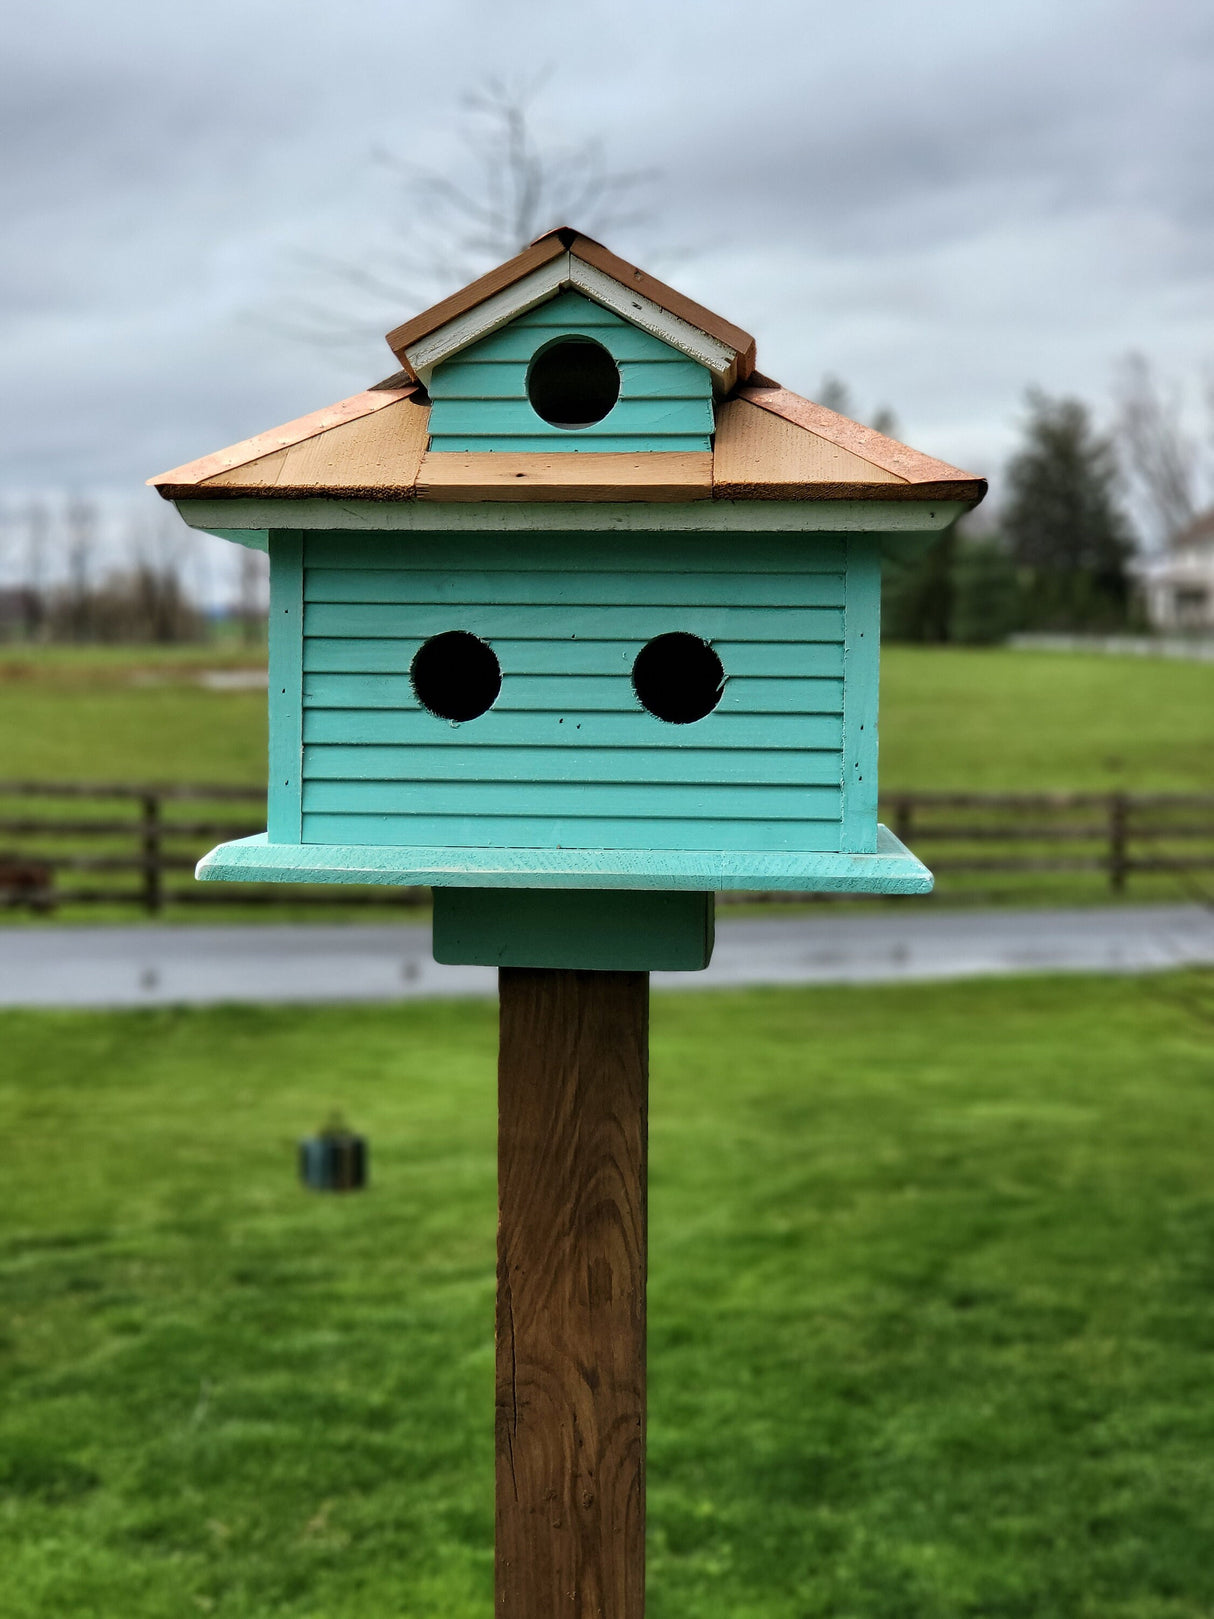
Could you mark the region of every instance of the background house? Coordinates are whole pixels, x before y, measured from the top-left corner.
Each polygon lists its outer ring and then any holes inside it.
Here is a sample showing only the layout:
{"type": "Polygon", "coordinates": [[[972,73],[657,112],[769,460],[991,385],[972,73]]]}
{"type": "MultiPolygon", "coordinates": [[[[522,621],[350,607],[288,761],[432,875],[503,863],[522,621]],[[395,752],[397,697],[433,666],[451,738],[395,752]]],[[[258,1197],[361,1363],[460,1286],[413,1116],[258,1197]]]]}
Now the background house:
{"type": "Polygon", "coordinates": [[[1142,563],[1139,573],[1148,617],[1153,628],[1165,632],[1214,632],[1214,508],[1204,513],[1173,537],[1165,552],[1142,563]]]}

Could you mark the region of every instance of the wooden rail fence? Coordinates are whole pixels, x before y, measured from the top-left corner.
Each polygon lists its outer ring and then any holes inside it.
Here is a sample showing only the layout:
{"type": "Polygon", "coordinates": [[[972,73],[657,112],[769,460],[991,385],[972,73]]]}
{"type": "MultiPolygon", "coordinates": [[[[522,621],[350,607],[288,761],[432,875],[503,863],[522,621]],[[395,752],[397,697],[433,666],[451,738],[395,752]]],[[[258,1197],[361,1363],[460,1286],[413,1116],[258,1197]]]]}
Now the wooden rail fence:
{"type": "MultiPolygon", "coordinates": [[[[281,885],[202,885],[184,880],[201,854],[218,841],[244,836],[264,827],[264,793],[237,786],[0,782],[0,905],[47,912],[63,905],[103,903],[159,914],[167,904],[274,904],[415,906],[427,902],[427,890],[281,885]]],[[[957,879],[1087,873],[1115,895],[1125,894],[1131,877],[1154,872],[1197,882],[1199,873],[1214,871],[1214,794],[1127,793],[953,793],[904,791],[882,796],[882,819],[952,887],[957,879]]],[[[728,895],[729,900],[764,898],[757,895],[728,895]]]]}

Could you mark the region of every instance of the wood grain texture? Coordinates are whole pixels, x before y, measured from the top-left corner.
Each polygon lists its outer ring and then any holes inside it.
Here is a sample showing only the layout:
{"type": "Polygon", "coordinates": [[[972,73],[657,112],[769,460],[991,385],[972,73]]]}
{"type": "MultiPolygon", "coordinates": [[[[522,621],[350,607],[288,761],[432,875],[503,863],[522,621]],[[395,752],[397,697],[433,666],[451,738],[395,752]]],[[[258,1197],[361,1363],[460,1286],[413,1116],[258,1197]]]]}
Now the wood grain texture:
{"type": "Polygon", "coordinates": [[[718,498],[781,499],[804,497],[854,498],[872,493],[874,485],[905,484],[905,479],[800,426],[765,411],[743,399],[733,399],[718,406],[713,468],[714,496],[718,498]]]}
{"type": "Polygon", "coordinates": [[[222,495],[232,491],[239,493],[272,494],[277,484],[289,451],[285,448],[272,451],[245,464],[216,473],[199,484],[195,492],[222,495]]]}
{"type": "Polygon", "coordinates": [[[913,485],[913,497],[961,499],[976,503],[986,494],[986,481],[927,455],[762,378],[739,389],[737,397],[806,430],[913,485]]]}
{"type": "Polygon", "coordinates": [[[427,444],[429,411],[408,398],[375,415],[334,429],[288,450],[278,489],[307,493],[317,488],[375,498],[384,496],[401,497],[411,494],[427,444]]]}
{"type": "Polygon", "coordinates": [[[416,393],[418,385],[410,383],[399,389],[376,388],[362,392],[305,416],[147,480],[148,484],[170,499],[178,498],[178,494],[196,495],[201,492],[198,486],[215,476],[306,440],[342,423],[358,420],[380,411],[416,393]]]}
{"type": "Polygon", "coordinates": [[[298,444],[211,477],[198,487],[196,493],[232,497],[254,493],[278,499],[304,497],[319,492],[382,500],[410,498],[427,444],[429,410],[409,397],[393,400],[378,412],[333,426],[298,444]]]}
{"type": "Polygon", "coordinates": [[[643,1619],[645,1522],[648,977],[645,973],[504,968],[500,974],[498,1279],[496,1352],[496,1619],[643,1619]]]}
{"type": "Polygon", "coordinates": [[[416,486],[419,499],[427,501],[685,501],[710,499],[712,491],[712,455],[706,452],[645,452],[634,454],[600,452],[536,454],[500,452],[428,453],[422,460],[416,486]]]}

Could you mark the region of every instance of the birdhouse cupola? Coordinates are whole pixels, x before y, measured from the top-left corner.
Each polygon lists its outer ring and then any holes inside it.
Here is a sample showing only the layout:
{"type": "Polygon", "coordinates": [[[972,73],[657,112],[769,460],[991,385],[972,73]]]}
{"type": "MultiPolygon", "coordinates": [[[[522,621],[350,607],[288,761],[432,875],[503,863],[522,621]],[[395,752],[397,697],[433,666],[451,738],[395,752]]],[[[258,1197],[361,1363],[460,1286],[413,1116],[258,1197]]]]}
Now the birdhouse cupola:
{"type": "Polygon", "coordinates": [[[984,483],[759,377],[749,335],[577,233],[562,229],[388,335],[401,370],[364,393],[152,480],[191,525],[270,551],[270,783],[267,833],[215,849],[198,869],[202,879],[430,884],[436,892],[436,947],[452,958],[544,965],[699,965],[710,947],[711,894],[724,888],[910,893],[930,887],[929,873],[877,820],[879,584],[883,549],[928,541],[983,496],[984,483]]]}

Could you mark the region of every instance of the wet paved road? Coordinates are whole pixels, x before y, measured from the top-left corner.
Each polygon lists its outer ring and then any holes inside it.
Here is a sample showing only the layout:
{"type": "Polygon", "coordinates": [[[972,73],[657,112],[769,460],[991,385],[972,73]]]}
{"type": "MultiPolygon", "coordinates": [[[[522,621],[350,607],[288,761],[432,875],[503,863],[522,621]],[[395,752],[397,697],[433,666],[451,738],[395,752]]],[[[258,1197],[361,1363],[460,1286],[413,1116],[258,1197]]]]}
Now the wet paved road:
{"type": "MultiPolygon", "coordinates": [[[[0,1006],[119,1007],[232,1002],[328,1002],[494,994],[496,977],[490,968],[439,967],[430,957],[428,925],[284,925],[0,928],[0,1006]]],[[[1193,904],[1047,911],[921,911],[725,920],[719,923],[713,964],[702,974],[654,974],[655,988],[705,989],[730,985],[930,980],[1040,971],[1147,971],[1214,962],[1214,910],[1193,904]]]]}

